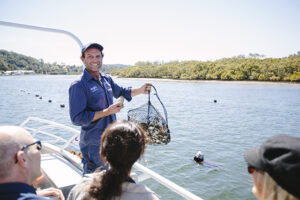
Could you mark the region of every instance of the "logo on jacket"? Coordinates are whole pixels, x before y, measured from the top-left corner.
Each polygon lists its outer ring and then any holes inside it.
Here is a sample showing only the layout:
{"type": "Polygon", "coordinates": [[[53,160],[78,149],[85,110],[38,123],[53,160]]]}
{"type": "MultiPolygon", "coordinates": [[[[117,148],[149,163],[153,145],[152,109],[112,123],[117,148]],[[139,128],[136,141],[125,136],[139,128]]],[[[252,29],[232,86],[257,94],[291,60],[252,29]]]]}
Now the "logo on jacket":
{"type": "Polygon", "coordinates": [[[95,86],[91,88],[90,87],[90,91],[93,93],[97,91],[99,89],[95,86]]]}

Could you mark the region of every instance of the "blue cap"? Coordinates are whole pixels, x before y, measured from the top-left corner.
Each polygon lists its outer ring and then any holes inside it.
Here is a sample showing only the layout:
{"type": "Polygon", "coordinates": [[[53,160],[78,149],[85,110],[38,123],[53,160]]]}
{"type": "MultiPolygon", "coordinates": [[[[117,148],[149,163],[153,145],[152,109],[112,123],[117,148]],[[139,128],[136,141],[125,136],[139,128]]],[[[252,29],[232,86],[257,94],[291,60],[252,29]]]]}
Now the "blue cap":
{"type": "Polygon", "coordinates": [[[93,48],[91,47],[97,48],[102,52],[104,48],[103,47],[103,46],[97,43],[89,43],[85,45],[84,45],[81,51],[83,57],[85,51],[89,48],[93,48]]]}

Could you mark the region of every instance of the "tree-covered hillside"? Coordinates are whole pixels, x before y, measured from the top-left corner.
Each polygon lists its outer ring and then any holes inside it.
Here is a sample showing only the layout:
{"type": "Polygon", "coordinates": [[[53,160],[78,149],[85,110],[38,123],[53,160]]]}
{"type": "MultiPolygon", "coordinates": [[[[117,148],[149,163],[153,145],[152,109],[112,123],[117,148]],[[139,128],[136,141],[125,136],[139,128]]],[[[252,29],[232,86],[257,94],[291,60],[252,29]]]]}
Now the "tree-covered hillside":
{"type": "MultiPolygon", "coordinates": [[[[266,81],[277,81],[300,82],[300,51],[295,54],[282,58],[265,58],[261,55],[257,54],[251,54],[247,57],[242,55],[240,56],[229,58],[225,58],[214,61],[184,61],[180,62],[176,61],[167,63],[153,62],[138,62],[133,66],[128,67],[128,66],[119,64],[111,65],[104,65],[100,68],[102,72],[122,77],[149,78],[166,78],[173,79],[196,80],[243,80],[266,81]]],[[[60,64],[56,63],[45,63],[41,58],[40,60],[27,56],[13,52],[9,52],[5,50],[0,50],[0,74],[2,72],[14,70],[32,70],[39,74],[81,74],[83,69],[82,66],[60,64]]]]}
{"type": "Polygon", "coordinates": [[[55,63],[49,64],[51,63],[45,63],[42,59],[38,60],[38,59],[20,54],[14,52],[10,52],[5,50],[0,50],[0,73],[2,70],[2,72],[14,70],[33,70],[35,73],[40,74],[74,74],[81,73],[82,71],[82,67],[80,66],[71,65],[67,65],[55,63]]]}
{"type": "Polygon", "coordinates": [[[215,61],[208,61],[204,62],[200,61],[187,61],[179,62],[177,61],[166,63],[137,62],[134,66],[119,70],[113,70],[112,75],[123,77],[154,78],[184,79],[187,80],[238,80],[271,81],[285,81],[300,82],[300,50],[298,53],[284,58],[262,58],[263,56],[256,54],[249,54],[249,57],[241,56],[220,59],[215,61]]]}
{"type": "MultiPolygon", "coordinates": [[[[27,56],[13,52],[11,52],[4,50],[0,50],[0,74],[2,72],[16,70],[33,70],[35,73],[40,74],[78,74],[82,73],[83,70],[83,66],[69,65],[55,63],[49,64],[51,63],[45,63],[42,59],[38,60],[38,59],[27,56]]],[[[113,64],[111,65],[104,65],[101,67],[101,71],[105,73],[111,73],[112,70],[117,69],[123,68],[129,66],[118,64],[113,64]]]]}
{"type": "Polygon", "coordinates": [[[103,64],[100,70],[102,72],[107,74],[111,74],[112,72],[113,71],[119,69],[121,69],[129,67],[128,65],[118,64],[103,64]]]}

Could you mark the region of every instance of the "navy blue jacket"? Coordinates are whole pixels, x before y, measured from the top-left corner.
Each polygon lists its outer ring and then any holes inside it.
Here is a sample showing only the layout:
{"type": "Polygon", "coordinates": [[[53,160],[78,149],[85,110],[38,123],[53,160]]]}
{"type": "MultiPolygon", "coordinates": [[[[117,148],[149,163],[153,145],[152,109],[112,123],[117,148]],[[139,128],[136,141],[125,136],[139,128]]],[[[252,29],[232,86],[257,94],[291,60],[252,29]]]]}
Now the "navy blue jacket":
{"type": "Polygon", "coordinates": [[[4,184],[0,184],[0,199],[3,200],[46,200],[50,198],[47,198],[41,197],[36,195],[36,191],[34,188],[27,184],[23,183],[2,183],[4,184]]]}
{"type": "Polygon", "coordinates": [[[113,104],[113,97],[117,98],[122,96],[128,101],[132,100],[131,93],[131,87],[125,88],[121,87],[115,83],[110,76],[104,74],[100,74],[102,85],[99,80],[95,78],[85,69],[81,78],[81,79],[72,83],[69,89],[69,95],[70,117],[73,124],[76,125],[81,126],[80,147],[82,148],[88,145],[99,145],[100,143],[101,136],[106,127],[112,122],[116,120],[116,116],[115,114],[101,118],[99,120],[92,122],[94,116],[96,111],[100,111],[105,109],[113,104]]]}

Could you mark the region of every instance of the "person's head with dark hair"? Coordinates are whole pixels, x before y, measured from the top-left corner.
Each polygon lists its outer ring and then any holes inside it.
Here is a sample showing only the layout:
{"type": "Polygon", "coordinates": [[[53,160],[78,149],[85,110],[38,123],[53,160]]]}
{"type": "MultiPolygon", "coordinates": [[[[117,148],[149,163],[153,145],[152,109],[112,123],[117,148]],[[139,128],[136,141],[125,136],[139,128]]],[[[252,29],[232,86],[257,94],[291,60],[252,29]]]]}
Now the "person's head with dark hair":
{"type": "Polygon", "coordinates": [[[248,165],[248,171],[252,176],[254,184],[252,191],[259,200],[280,200],[284,199],[289,200],[296,200],[300,199],[300,138],[282,134],[271,137],[264,142],[261,146],[249,149],[245,153],[245,159],[248,165]]]}
{"type": "Polygon", "coordinates": [[[101,157],[104,162],[109,163],[110,167],[103,175],[95,177],[91,186],[89,190],[89,195],[96,199],[112,199],[113,197],[120,196],[122,192],[122,183],[128,181],[132,181],[129,175],[131,171],[133,165],[140,157],[144,152],[147,139],[147,136],[139,126],[132,122],[124,121],[116,121],[107,127],[102,136],[101,141],[100,153],[101,157]]]}

